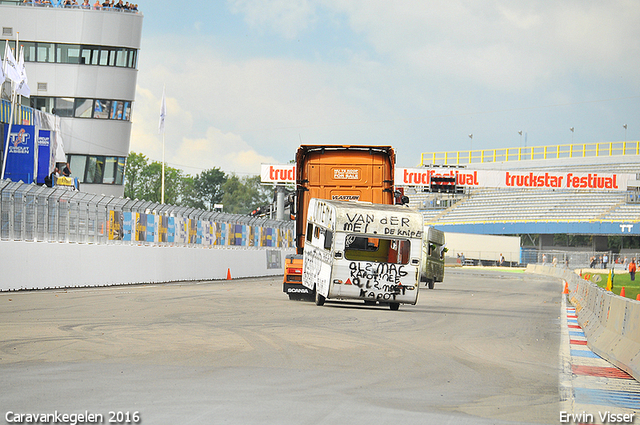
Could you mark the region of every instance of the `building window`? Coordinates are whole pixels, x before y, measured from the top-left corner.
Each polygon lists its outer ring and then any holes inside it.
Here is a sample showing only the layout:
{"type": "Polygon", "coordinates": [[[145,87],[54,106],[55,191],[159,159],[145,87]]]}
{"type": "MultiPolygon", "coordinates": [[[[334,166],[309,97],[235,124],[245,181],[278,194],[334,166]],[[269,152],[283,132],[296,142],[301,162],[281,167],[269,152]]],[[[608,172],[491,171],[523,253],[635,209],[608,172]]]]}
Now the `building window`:
{"type": "Polygon", "coordinates": [[[80,183],[109,184],[122,185],[124,180],[125,157],[120,157],[90,156],[84,155],[76,155],[72,154],[68,156],[68,160],[72,173],[72,177],[77,177],[80,183]]]}
{"type": "Polygon", "coordinates": [[[55,104],[53,113],[61,117],[74,117],[74,98],[55,98],[55,104]]]}
{"type": "MultiPolygon", "coordinates": [[[[137,50],[129,48],[120,48],[104,46],[90,45],[82,45],[58,43],[48,43],[24,41],[19,44],[25,48],[25,62],[65,63],[76,64],[109,66],[137,68],[137,50]]],[[[4,52],[0,50],[0,55],[4,52]]]]}
{"type": "Polygon", "coordinates": [[[56,44],[56,51],[57,52],[56,61],[58,63],[64,63],[77,64],[81,63],[80,60],[80,45],[66,44],[56,44]]]}
{"type": "Polygon", "coordinates": [[[55,52],[53,43],[41,43],[36,43],[37,56],[36,58],[37,62],[47,63],[51,63],[55,62],[55,52]]]}
{"type": "Polygon", "coordinates": [[[75,110],[74,117],[91,118],[92,112],[92,106],[93,102],[92,99],[75,99],[74,110],[75,110]]]}
{"type": "Polygon", "coordinates": [[[131,115],[131,102],[129,101],[102,99],[66,98],[31,96],[30,101],[30,106],[35,109],[54,114],[63,117],[88,118],[106,119],[130,121],[131,115]]]}
{"type": "Polygon", "coordinates": [[[95,101],[94,114],[94,118],[104,119],[108,119],[111,105],[111,100],[106,100],[96,99],[95,101]]]}
{"type": "Polygon", "coordinates": [[[87,167],[85,178],[85,183],[102,183],[103,181],[105,157],[101,156],[88,156],[87,167]]]}
{"type": "Polygon", "coordinates": [[[27,62],[35,62],[36,60],[36,43],[32,42],[23,42],[19,44],[23,47],[24,53],[24,61],[27,62]]]}

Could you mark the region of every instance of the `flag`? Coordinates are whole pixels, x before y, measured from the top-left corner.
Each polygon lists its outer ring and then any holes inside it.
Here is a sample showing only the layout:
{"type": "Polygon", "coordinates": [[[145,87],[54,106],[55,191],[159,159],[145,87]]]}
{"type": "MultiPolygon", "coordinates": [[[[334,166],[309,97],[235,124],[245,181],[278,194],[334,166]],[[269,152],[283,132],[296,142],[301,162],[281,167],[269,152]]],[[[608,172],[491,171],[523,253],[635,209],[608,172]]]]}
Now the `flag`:
{"type": "Polygon", "coordinates": [[[24,96],[28,98],[30,97],[30,89],[28,86],[28,80],[24,63],[24,49],[23,46],[20,50],[19,59],[17,66],[20,74],[20,81],[16,89],[16,93],[20,95],[24,96]]]}
{"type": "Polygon", "coordinates": [[[161,103],[160,117],[159,124],[159,133],[163,133],[164,131],[165,120],[166,114],[166,108],[165,89],[163,85],[163,91],[161,103]]]}
{"type": "Polygon", "coordinates": [[[4,64],[4,72],[7,78],[17,84],[19,84],[21,80],[20,73],[17,67],[17,64],[14,56],[9,46],[7,40],[5,45],[4,64]]]}

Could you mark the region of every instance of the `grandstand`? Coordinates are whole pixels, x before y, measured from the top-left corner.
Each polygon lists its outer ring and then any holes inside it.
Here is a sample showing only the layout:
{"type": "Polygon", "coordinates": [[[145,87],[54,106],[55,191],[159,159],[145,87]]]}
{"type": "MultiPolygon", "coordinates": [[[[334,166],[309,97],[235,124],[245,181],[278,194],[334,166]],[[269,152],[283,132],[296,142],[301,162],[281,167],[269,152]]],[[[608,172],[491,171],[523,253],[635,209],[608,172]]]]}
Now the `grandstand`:
{"type": "Polygon", "coordinates": [[[565,181],[578,175],[617,175],[621,183],[616,190],[604,188],[568,188],[564,185],[556,187],[507,187],[503,184],[491,185],[466,186],[463,194],[443,193],[431,193],[427,185],[405,185],[405,194],[410,198],[410,205],[423,212],[425,223],[447,232],[504,235],[539,235],[537,250],[561,249],[553,245],[554,235],[591,235],[592,245],[581,249],[593,251],[609,251],[608,238],[614,236],[637,239],[632,245],[637,245],[640,233],[640,193],[638,186],[640,171],[640,142],[615,142],[585,145],[569,145],[458,152],[424,153],[419,169],[410,169],[414,173],[426,169],[442,173],[466,173],[476,170],[526,175],[538,173],[565,173],[565,181]]]}

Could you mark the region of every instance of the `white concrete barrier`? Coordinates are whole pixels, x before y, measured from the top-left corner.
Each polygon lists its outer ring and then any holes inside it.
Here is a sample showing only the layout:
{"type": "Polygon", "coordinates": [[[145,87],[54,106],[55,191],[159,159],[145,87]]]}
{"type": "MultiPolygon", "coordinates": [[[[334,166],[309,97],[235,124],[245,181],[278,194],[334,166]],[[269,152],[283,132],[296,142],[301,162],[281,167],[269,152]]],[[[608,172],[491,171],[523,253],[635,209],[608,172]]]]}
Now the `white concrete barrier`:
{"type": "Polygon", "coordinates": [[[588,346],[592,351],[633,376],[636,380],[640,380],[640,302],[618,296],[601,288],[589,281],[584,280],[570,270],[538,265],[528,265],[527,272],[559,277],[567,281],[570,289],[569,300],[575,306],[579,322],[587,338],[588,346]]]}
{"type": "Polygon", "coordinates": [[[152,283],[180,281],[226,279],[228,269],[234,278],[282,275],[285,254],[294,253],[294,249],[270,248],[221,248],[209,249],[203,248],[120,245],[103,245],[9,241],[0,241],[0,257],[2,261],[0,276],[0,291],[70,287],[103,286],[119,284],[152,283]]]}

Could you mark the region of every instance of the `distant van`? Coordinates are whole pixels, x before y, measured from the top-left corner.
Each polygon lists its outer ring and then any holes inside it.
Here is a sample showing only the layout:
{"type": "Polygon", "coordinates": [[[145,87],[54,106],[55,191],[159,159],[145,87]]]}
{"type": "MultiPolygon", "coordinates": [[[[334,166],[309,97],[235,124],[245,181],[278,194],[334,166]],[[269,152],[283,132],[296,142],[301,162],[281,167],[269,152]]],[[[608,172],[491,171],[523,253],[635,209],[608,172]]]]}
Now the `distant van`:
{"type": "Polygon", "coordinates": [[[367,305],[388,304],[391,310],[397,310],[402,303],[413,304],[417,302],[419,287],[419,273],[422,255],[423,218],[420,213],[405,206],[376,204],[352,201],[335,201],[313,198],[309,201],[303,258],[303,269],[302,284],[314,294],[316,305],[323,305],[326,299],[363,300],[367,305]]]}
{"type": "Polygon", "coordinates": [[[424,226],[422,262],[420,273],[420,281],[425,283],[429,289],[434,289],[434,282],[442,282],[444,278],[444,256],[447,250],[445,246],[445,233],[430,226],[424,226]]]}

